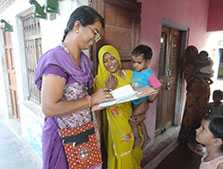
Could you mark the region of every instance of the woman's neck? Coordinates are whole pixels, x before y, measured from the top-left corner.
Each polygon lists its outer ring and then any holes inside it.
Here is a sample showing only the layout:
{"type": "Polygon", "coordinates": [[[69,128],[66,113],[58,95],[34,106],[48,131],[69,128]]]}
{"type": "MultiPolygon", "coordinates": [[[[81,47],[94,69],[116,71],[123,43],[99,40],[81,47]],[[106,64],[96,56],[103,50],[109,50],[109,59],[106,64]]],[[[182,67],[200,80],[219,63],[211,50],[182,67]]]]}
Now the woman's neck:
{"type": "Polygon", "coordinates": [[[214,159],[218,157],[223,155],[222,146],[223,145],[213,145],[211,146],[207,146],[207,154],[208,154],[206,158],[205,157],[205,161],[209,161],[214,159]]]}
{"type": "Polygon", "coordinates": [[[67,47],[67,49],[73,60],[79,67],[80,65],[80,55],[81,51],[76,42],[75,41],[67,40],[65,39],[64,43],[63,44],[66,49],[67,47]]]}

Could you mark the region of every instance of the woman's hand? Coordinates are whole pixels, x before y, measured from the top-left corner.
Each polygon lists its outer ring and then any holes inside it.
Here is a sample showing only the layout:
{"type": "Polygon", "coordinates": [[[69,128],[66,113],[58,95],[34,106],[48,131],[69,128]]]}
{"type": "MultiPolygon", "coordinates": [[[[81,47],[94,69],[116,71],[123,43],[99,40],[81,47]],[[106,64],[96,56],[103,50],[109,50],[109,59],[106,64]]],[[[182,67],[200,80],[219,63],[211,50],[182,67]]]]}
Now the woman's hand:
{"type": "Polygon", "coordinates": [[[93,94],[92,95],[92,105],[95,105],[100,103],[106,100],[111,99],[112,99],[112,95],[110,94],[108,89],[100,89],[93,94]]]}
{"type": "Polygon", "coordinates": [[[92,105],[91,111],[97,113],[98,113],[105,108],[103,107],[99,107],[99,105],[94,105],[93,107],[92,105]]]}
{"type": "Polygon", "coordinates": [[[115,89],[117,87],[118,83],[118,82],[115,76],[111,74],[110,74],[108,78],[105,83],[106,87],[106,88],[111,89],[115,89]]]}
{"type": "Polygon", "coordinates": [[[95,93],[92,95],[92,105],[91,110],[94,112],[99,112],[99,111],[104,109],[104,107],[100,107],[99,104],[100,103],[101,103],[108,100],[112,100],[113,97],[112,96],[109,92],[111,90],[107,89],[101,89],[99,90],[95,93]]]}

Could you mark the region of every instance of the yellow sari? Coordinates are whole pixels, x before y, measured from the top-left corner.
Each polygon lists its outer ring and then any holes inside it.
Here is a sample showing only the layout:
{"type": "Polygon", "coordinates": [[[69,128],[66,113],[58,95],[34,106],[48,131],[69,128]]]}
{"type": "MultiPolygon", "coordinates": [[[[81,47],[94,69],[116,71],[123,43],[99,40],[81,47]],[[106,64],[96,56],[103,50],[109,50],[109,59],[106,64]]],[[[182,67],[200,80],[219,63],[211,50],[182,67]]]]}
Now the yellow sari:
{"type": "MultiPolygon", "coordinates": [[[[131,103],[127,102],[129,103],[124,103],[112,106],[105,109],[103,120],[103,128],[106,133],[105,139],[107,150],[108,159],[107,160],[107,169],[141,169],[140,165],[141,157],[139,157],[141,153],[140,149],[133,151],[134,138],[133,133],[131,127],[129,123],[129,119],[132,114],[132,108],[131,103]],[[137,153],[137,157],[135,157],[137,153]]],[[[99,51],[99,61],[98,72],[95,83],[97,89],[105,88],[105,81],[109,78],[109,73],[106,69],[103,62],[103,57],[105,53],[109,53],[116,58],[121,66],[120,56],[117,50],[113,47],[109,45],[104,45],[99,51]]],[[[125,77],[121,77],[116,73],[112,73],[116,78],[118,82],[117,88],[125,85],[130,84],[132,76],[132,70],[123,70],[125,77]]]]}

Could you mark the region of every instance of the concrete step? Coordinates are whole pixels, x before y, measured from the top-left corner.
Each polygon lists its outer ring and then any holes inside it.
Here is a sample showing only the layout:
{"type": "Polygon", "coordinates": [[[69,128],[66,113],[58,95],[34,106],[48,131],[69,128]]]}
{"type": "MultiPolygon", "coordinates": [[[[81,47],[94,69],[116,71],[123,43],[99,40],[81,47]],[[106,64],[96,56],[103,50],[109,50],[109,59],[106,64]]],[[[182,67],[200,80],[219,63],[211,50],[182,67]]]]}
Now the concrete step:
{"type": "Polygon", "coordinates": [[[154,144],[149,145],[144,152],[144,157],[142,161],[142,165],[143,169],[155,169],[159,164],[159,163],[167,157],[169,153],[171,153],[177,146],[178,145],[177,138],[179,130],[179,127],[171,127],[162,134],[156,137],[153,143],[154,144]]]}
{"type": "Polygon", "coordinates": [[[39,169],[41,168],[40,164],[37,159],[32,158],[35,157],[29,147],[25,144],[14,134],[10,131],[2,121],[0,121],[0,131],[1,135],[0,140],[0,168],[3,169],[39,169]]]}

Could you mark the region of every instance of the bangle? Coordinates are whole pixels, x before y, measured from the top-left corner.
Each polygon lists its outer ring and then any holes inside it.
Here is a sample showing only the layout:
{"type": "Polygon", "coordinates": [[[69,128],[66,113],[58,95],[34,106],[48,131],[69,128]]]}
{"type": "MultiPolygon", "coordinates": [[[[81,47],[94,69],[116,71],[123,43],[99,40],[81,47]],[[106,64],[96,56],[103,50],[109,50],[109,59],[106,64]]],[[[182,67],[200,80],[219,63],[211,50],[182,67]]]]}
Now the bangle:
{"type": "Polygon", "coordinates": [[[86,96],[88,103],[88,104],[89,109],[92,105],[92,97],[89,95],[86,96]]]}

